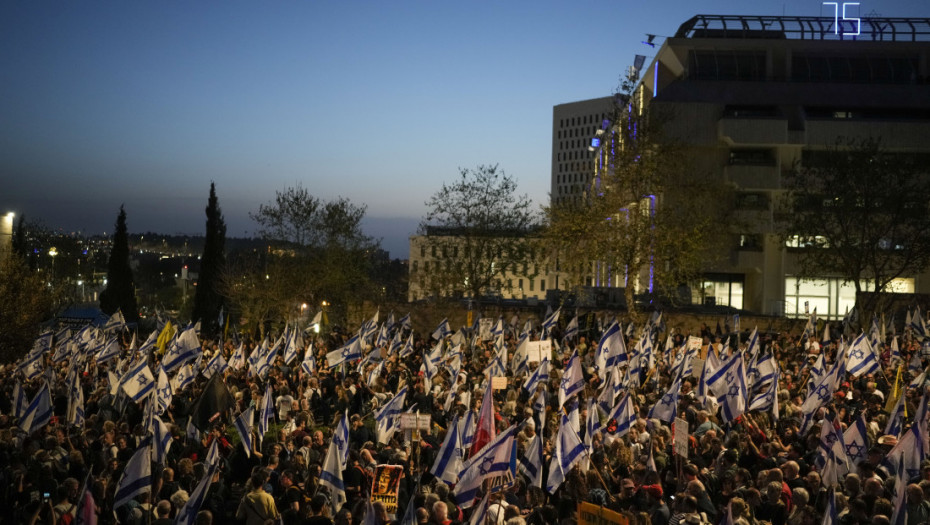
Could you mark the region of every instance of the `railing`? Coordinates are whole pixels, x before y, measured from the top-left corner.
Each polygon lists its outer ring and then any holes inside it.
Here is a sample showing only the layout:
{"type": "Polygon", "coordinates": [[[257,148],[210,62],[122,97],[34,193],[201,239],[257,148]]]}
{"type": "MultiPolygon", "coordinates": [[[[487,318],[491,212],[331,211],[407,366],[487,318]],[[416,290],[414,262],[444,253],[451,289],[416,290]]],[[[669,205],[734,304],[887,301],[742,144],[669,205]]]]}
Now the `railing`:
{"type": "Polygon", "coordinates": [[[903,18],[867,17],[846,19],[831,17],[780,16],[700,15],[696,15],[681,25],[675,35],[676,38],[710,38],[820,40],[863,40],[904,42],[930,41],[930,18],[903,18]]]}

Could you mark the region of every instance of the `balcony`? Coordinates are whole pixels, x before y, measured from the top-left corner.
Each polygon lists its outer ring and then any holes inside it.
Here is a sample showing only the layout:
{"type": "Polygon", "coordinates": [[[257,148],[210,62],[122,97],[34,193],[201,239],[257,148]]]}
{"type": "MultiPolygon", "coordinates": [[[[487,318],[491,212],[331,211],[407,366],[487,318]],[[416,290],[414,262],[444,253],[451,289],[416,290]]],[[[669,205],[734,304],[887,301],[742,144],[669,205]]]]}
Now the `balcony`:
{"type": "Polygon", "coordinates": [[[787,120],[779,118],[738,118],[724,117],[718,121],[718,137],[731,145],[777,145],[787,143],[788,135],[787,120]]]}
{"type": "Polygon", "coordinates": [[[781,176],[778,167],[774,165],[727,165],[725,171],[727,180],[735,184],[741,189],[754,189],[777,190],[781,188],[781,176]]]}

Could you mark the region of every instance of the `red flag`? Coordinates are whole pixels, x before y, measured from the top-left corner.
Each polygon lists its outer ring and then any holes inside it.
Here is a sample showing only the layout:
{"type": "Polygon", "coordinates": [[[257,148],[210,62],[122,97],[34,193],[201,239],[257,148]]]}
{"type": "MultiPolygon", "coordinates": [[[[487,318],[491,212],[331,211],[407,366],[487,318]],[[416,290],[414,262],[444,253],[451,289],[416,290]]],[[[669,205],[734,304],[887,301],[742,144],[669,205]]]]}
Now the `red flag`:
{"type": "Polygon", "coordinates": [[[495,413],[492,395],[492,388],[490,379],[489,379],[486,392],[483,398],[477,422],[474,438],[469,456],[473,456],[481,450],[487,444],[496,437],[495,424],[495,413]]]}

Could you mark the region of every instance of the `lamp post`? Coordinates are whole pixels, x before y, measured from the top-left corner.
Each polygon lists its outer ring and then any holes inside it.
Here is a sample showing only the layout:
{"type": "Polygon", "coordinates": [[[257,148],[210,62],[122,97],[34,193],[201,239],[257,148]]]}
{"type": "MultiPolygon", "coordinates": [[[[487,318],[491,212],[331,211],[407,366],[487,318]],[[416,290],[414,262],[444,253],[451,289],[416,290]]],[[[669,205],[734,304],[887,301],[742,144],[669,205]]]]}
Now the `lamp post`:
{"type": "MultiPolygon", "coordinates": [[[[324,299],[321,304],[321,312],[322,310],[321,320],[320,324],[322,328],[328,325],[327,307],[331,305],[324,299]]],[[[325,333],[325,329],[323,332],[325,333]]]]}
{"type": "Polygon", "coordinates": [[[57,248],[53,246],[49,250],[48,254],[51,258],[51,271],[50,280],[54,280],[54,264],[55,258],[58,254],[57,248]]]}

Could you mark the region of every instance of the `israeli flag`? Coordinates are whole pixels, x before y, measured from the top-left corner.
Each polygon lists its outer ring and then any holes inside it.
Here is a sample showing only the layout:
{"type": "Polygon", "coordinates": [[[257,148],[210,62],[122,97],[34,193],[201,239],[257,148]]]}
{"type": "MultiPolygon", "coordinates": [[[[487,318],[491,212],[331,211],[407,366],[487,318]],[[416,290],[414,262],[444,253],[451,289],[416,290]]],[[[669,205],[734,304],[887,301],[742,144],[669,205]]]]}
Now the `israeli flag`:
{"type": "Polygon", "coordinates": [[[113,508],[116,509],[127,503],[139,494],[151,491],[152,478],[151,471],[151,461],[152,453],[150,444],[137,449],[128,462],[117,484],[114,499],[113,508]]]}
{"type": "Polygon", "coordinates": [[[541,433],[537,432],[533,440],[527,446],[525,452],[518,458],[518,470],[528,478],[531,486],[542,488],[543,444],[541,433]]]}
{"type": "Polygon", "coordinates": [[[869,447],[869,443],[867,431],[867,424],[864,413],[855,423],[849,426],[843,435],[846,455],[850,462],[854,465],[858,465],[859,462],[866,459],[869,447]]]}
{"type": "Polygon", "coordinates": [[[103,348],[95,355],[95,360],[97,364],[101,364],[111,360],[119,356],[121,350],[118,340],[114,339],[104,344],[103,348]]]}
{"type": "Polygon", "coordinates": [[[879,363],[874,353],[872,346],[864,333],[858,336],[849,347],[847,351],[847,372],[855,377],[874,372],[880,370],[879,363]]]}
{"type": "Polygon", "coordinates": [[[437,340],[441,340],[445,337],[452,334],[452,331],[448,320],[447,318],[442,320],[432,334],[432,338],[437,340]]]}
{"type": "Polygon", "coordinates": [[[202,372],[202,374],[206,379],[210,379],[214,373],[218,373],[222,374],[228,367],[227,362],[223,356],[221,350],[218,350],[208,362],[207,365],[202,372]]]}
{"type": "Polygon", "coordinates": [[[674,420],[677,415],[678,402],[681,385],[680,381],[676,380],[669,389],[657,402],[650,410],[648,416],[649,419],[655,418],[670,424],[674,420]]]}
{"type": "Polygon", "coordinates": [[[314,349],[311,343],[307,348],[305,352],[304,358],[301,364],[301,368],[307,375],[311,375],[315,374],[317,369],[316,360],[314,354],[314,349]]]}
{"type": "Polygon", "coordinates": [[[328,450],[320,477],[320,483],[324,486],[329,488],[331,497],[331,503],[334,511],[338,510],[346,501],[345,488],[342,476],[342,469],[340,465],[339,451],[335,442],[331,442],[328,450]]]}
{"type": "Polygon", "coordinates": [[[76,375],[72,378],[69,390],[70,391],[67,415],[67,422],[72,426],[83,426],[85,419],[84,398],[82,389],[79,383],[79,377],[76,375]]]}
{"type": "Polygon", "coordinates": [[[384,444],[388,442],[396,429],[395,421],[402,411],[406,396],[408,387],[404,386],[394,397],[378,410],[376,411],[375,416],[377,428],[378,442],[384,444]]]}
{"type": "Polygon", "coordinates": [[[201,355],[201,345],[194,328],[188,328],[178,336],[177,340],[169,352],[167,352],[162,364],[166,371],[170,373],[185,363],[201,355]]]}
{"type": "Polygon", "coordinates": [[[274,403],[272,389],[270,384],[268,384],[261,401],[261,406],[259,415],[258,432],[259,442],[261,442],[269,427],[270,422],[274,420],[274,403]]]}
{"type": "Polygon", "coordinates": [[[347,412],[344,413],[335,430],[332,439],[338,453],[342,471],[346,469],[349,451],[349,432],[348,417],[347,412]]]}
{"type": "Polygon", "coordinates": [[[49,386],[46,381],[26,409],[20,421],[20,426],[25,433],[30,434],[40,429],[50,422],[53,412],[49,386]]]}
{"type": "Polygon", "coordinates": [[[602,372],[627,360],[628,358],[620,325],[615,320],[603,334],[595,351],[595,361],[598,368],[602,372]]]}
{"type": "Polygon", "coordinates": [[[152,349],[156,346],[159,333],[157,330],[151,333],[139,348],[139,352],[143,355],[148,356],[151,352],[152,349]]]}
{"type": "Polygon", "coordinates": [[[576,350],[572,355],[562,377],[559,390],[559,409],[563,407],[567,399],[574,395],[582,390],[584,386],[584,382],[580,359],[576,350]]]}
{"type": "Polygon", "coordinates": [[[178,514],[174,521],[174,525],[193,525],[196,517],[208,493],[210,486],[218,468],[218,464],[209,462],[204,475],[187,501],[178,514]]]}
{"type": "Polygon", "coordinates": [[[637,417],[630,394],[626,393],[617,405],[607,417],[616,421],[616,429],[615,433],[617,437],[621,437],[628,433],[636,421],[637,417]]]}
{"type": "Polygon", "coordinates": [[[546,489],[551,495],[557,490],[573,467],[585,456],[585,446],[581,441],[576,430],[571,425],[567,416],[563,415],[556,440],[555,452],[552,457],[549,469],[549,475],[546,485],[546,489]]]}
{"type": "Polygon", "coordinates": [[[470,458],[463,465],[454,492],[456,502],[463,508],[471,507],[477,495],[478,491],[487,479],[503,476],[510,470],[510,475],[516,475],[511,469],[511,459],[513,455],[515,430],[516,426],[512,425],[487,444],[481,451],[470,458]]]}
{"type": "Polygon", "coordinates": [[[549,378],[549,361],[548,357],[543,357],[543,359],[536,369],[526,380],[523,385],[523,389],[526,390],[531,396],[535,393],[539,384],[548,384],[549,378]]]}
{"type": "Polygon", "coordinates": [[[160,465],[164,466],[171,445],[173,441],[172,436],[167,426],[157,415],[153,415],[151,421],[151,425],[153,452],[152,460],[160,465]]]}
{"type": "Polygon", "coordinates": [[[450,485],[455,484],[458,480],[458,473],[462,470],[463,452],[462,445],[458,430],[458,420],[457,416],[448,427],[445,438],[437,454],[436,459],[430,469],[430,473],[450,485]]]}
{"type": "Polygon", "coordinates": [[[156,396],[158,405],[156,411],[157,414],[163,414],[166,409],[170,406],[173,393],[170,381],[169,381],[168,376],[163,367],[159,366],[159,370],[156,388],[156,396]]]}
{"type": "Polygon", "coordinates": [[[727,383],[726,391],[722,398],[720,409],[721,420],[726,423],[733,421],[745,412],[746,408],[748,393],[745,370],[744,360],[741,353],[736,353],[731,360],[736,360],[736,365],[725,376],[727,383]]]}
{"type": "Polygon", "coordinates": [[[235,427],[241,439],[241,442],[247,457],[250,457],[253,446],[252,431],[254,416],[254,406],[250,406],[247,410],[243,411],[235,421],[235,427]]]}
{"type": "Polygon", "coordinates": [[[328,353],[326,358],[329,368],[333,368],[343,363],[352,361],[363,358],[361,342],[359,336],[355,334],[343,347],[328,353]]]}
{"type": "Polygon", "coordinates": [[[130,368],[124,376],[121,382],[122,389],[129,398],[138,403],[149,395],[154,392],[155,386],[155,378],[146,363],[146,359],[142,358],[139,362],[130,368]]]}
{"type": "Polygon", "coordinates": [[[173,395],[190,385],[196,379],[197,373],[192,364],[188,364],[180,368],[173,381],[173,395]]]}

